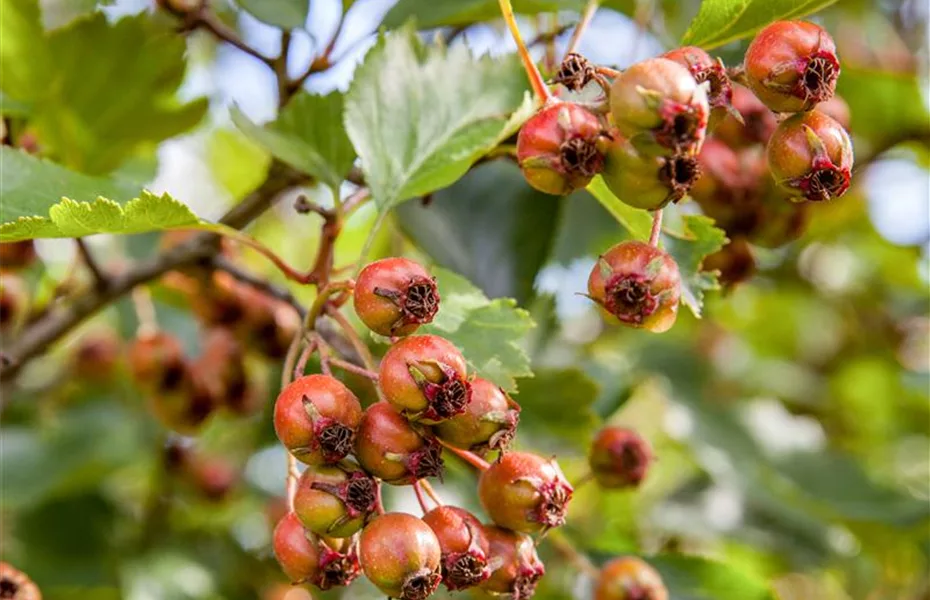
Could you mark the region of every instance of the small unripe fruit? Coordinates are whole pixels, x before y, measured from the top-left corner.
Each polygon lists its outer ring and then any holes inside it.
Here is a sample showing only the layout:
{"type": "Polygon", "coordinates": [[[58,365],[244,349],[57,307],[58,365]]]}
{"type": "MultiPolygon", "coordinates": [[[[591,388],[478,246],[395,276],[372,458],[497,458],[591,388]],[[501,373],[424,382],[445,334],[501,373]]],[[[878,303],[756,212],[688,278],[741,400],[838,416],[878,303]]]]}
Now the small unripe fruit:
{"type": "Polygon", "coordinates": [[[719,59],[714,59],[706,51],[694,46],[685,46],[666,52],[662,57],[675,62],[687,68],[698,84],[708,83],[707,98],[711,112],[710,117],[709,128],[713,128],[718,122],[728,114],[732,101],[732,86],[723,64],[719,59]]]}
{"type": "Polygon", "coordinates": [[[470,384],[466,379],[466,364],[464,358],[451,342],[435,335],[420,335],[406,338],[395,343],[381,361],[379,373],[379,384],[386,399],[410,419],[430,424],[436,423],[464,412],[471,395],[470,384]]]}
{"type": "Polygon", "coordinates": [[[740,283],[749,279],[756,270],[756,262],[751,247],[744,237],[737,237],[730,242],[717,252],[706,256],[702,262],[701,271],[718,271],[718,282],[727,290],[740,283]]]}
{"type": "Polygon", "coordinates": [[[506,595],[513,600],[527,600],[534,595],[538,582],[545,573],[545,567],[539,558],[532,538],[527,535],[496,526],[488,525],[485,529],[485,534],[489,541],[490,563],[498,566],[494,569],[490,577],[480,587],[493,594],[506,595]]]}
{"type": "Polygon", "coordinates": [[[594,600],[669,600],[668,592],[658,572],[652,567],[640,559],[633,557],[620,557],[612,560],[603,566],[595,584],[594,600]]]}
{"type": "Polygon", "coordinates": [[[0,243],[0,268],[12,270],[16,270],[25,268],[29,266],[35,261],[37,256],[33,240],[24,240],[16,242],[0,243]]]}
{"type": "Polygon", "coordinates": [[[810,110],[816,105],[833,97],[840,72],[840,66],[833,39],[824,29],[812,23],[800,21],[779,21],[771,24],[759,32],[748,47],[744,62],[746,77],[752,90],[763,103],[775,112],[798,112],[810,110]]]}
{"type": "Polygon", "coordinates": [[[813,201],[825,201],[842,196],[849,188],[853,158],[853,152],[851,142],[847,132],[837,121],[816,110],[790,117],[781,123],[769,141],[767,149],[767,161],[775,181],[784,189],[804,200],[813,201]]]}
{"type": "Polygon", "coordinates": [[[581,106],[566,102],[559,102],[543,108],[526,122],[520,129],[517,142],[517,158],[522,171],[528,183],[537,190],[554,195],[565,195],[585,186],[603,169],[603,128],[600,119],[593,113],[581,106]]]}
{"type": "Polygon", "coordinates": [[[504,450],[513,439],[519,419],[520,407],[498,386],[491,382],[481,378],[476,378],[471,381],[471,399],[463,413],[442,422],[435,426],[434,431],[439,438],[454,446],[482,454],[489,450],[504,450]]]}
{"type": "Polygon", "coordinates": [[[659,210],[671,202],[676,202],[685,196],[695,182],[699,180],[701,172],[698,160],[687,154],[676,154],[672,156],[656,156],[638,151],[632,142],[618,135],[608,149],[603,176],[604,182],[615,196],[628,205],[645,210],[659,210]]]}
{"type": "Polygon", "coordinates": [[[370,263],[360,272],[355,285],[353,298],[356,314],[369,329],[383,336],[403,336],[411,334],[421,325],[431,322],[439,308],[440,297],[433,277],[420,264],[404,258],[387,258],[370,263]]]}
{"type": "Polygon", "coordinates": [[[741,116],[742,122],[733,115],[729,115],[721,121],[714,131],[715,137],[735,149],[766,143],[771,136],[778,124],[774,113],[769,109],[746,87],[739,85],[733,85],[733,92],[732,107],[741,116]]]}
{"type": "Polygon", "coordinates": [[[390,597],[402,600],[424,600],[434,592],[440,583],[441,548],[438,540],[432,529],[420,519],[404,513],[388,513],[378,517],[366,526],[360,537],[360,559],[364,574],[377,588],[390,597]]]}
{"type": "Polygon", "coordinates": [[[171,373],[163,381],[164,388],[149,391],[148,402],[148,409],[160,423],[169,429],[185,435],[196,435],[217,407],[216,400],[203,376],[195,370],[185,361],[177,380],[171,373]],[[170,380],[170,386],[165,384],[170,380]]]}
{"type": "Polygon", "coordinates": [[[294,583],[310,583],[323,590],[336,586],[345,586],[352,582],[359,574],[359,566],[358,559],[354,551],[344,554],[332,549],[303,527],[295,513],[291,512],[285,515],[276,526],[273,535],[273,548],[275,556],[286,576],[294,583]]]}
{"type": "Polygon", "coordinates": [[[443,582],[449,590],[460,590],[478,585],[490,576],[488,562],[489,544],[482,525],[474,515],[463,509],[451,506],[440,506],[424,515],[423,520],[435,533],[440,544],[442,555],[442,572],[443,582]]]}
{"type": "Polygon", "coordinates": [[[319,466],[307,468],[300,476],[294,501],[294,510],[305,527],[314,533],[339,538],[351,536],[363,527],[375,509],[377,497],[377,483],[368,475],[360,471],[346,472],[336,467],[319,466]]]}
{"type": "Polygon", "coordinates": [[[686,67],[666,58],[653,58],[633,65],[621,73],[613,82],[610,94],[611,117],[622,134],[631,140],[640,150],[655,154],[666,154],[669,149],[678,152],[696,152],[704,141],[710,113],[705,89],[697,83],[686,67]]]}
{"type": "Polygon", "coordinates": [[[18,274],[11,272],[1,272],[0,277],[0,334],[9,334],[16,330],[25,319],[29,309],[29,296],[25,282],[18,274]]]}
{"type": "Polygon", "coordinates": [[[675,323],[680,297],[680,277],[677,265],[669,255],[656,247],[637,241],[627,241],[616,245],[601,256],[591,272],[588,282],[589,297],[600,305],[606,313],[625,325],[658,333],[666,331],[675,323]]]}
{"type": "Polygon", "coordinates": [[[599,485],[606,488],[637,487],[644,479],[652,459],[652,453],[648,443],[634,431],[616,426],[608,426],[599,431],[592,444],[589,456],[589,465],[592,473],[599,485]]]}
{"type": "Polygon", "coordinates": [[[497,525],[521,532],[530,533],[542,532],[564,524],[567,509],[573,490],[555,460],[524,452],[508,452],[481,474],[478,486],[479,499],[486,512],[497,525]]]}
{"type": "Polygon", "coordinates": [[[437,440],[420,433],[393,407],[388,402],[378,402],[368,407],[364,412],[358,428],[355,445],[355,455],[360,465],[369,473],[391,484],[399,485],[408,484],[423,478],[442,475],[443,465],[441,454],[442,449],[437,440]]]}
{"type": "Polygon", "coordinates": [[[331,376],[314,374],[296,379],[282,390],[275,403],[274,412],[274,427],[280,441],[297,459],[309,465],[334,464],[343,459],[352,451],[362,412],[358,399],[346,386],[331,376]]]}
{"type": "Polygon", "coordinates": [[[42,596],[40,591],[36,584],[24,573],[15,568],[8,563],[0,561],[0,598],[14,600],[41,600],[42,596]]]}

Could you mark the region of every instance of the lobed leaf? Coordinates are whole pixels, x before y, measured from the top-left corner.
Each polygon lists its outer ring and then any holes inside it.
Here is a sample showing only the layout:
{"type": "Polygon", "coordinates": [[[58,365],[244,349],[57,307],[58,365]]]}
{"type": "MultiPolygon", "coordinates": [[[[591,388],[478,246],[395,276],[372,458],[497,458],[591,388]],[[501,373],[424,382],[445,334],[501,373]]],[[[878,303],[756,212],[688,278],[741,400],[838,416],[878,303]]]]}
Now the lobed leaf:
{"type": "Polygon", "coordinates": [[[662,237],[663,244],[666,250],[675,260],[678,265],[681,277],[681,300],[692,312],[697,317],[701,317],[704,291],[720,289],[716,273],[701,271],[701,264],[706,256],[715,252],[722,248],[727,239],[724,231],[716,227],[713,220],[705,216],[697,215],[684,215],[682,219],[682,230],[675,232],[666,228],[662,237]]]}

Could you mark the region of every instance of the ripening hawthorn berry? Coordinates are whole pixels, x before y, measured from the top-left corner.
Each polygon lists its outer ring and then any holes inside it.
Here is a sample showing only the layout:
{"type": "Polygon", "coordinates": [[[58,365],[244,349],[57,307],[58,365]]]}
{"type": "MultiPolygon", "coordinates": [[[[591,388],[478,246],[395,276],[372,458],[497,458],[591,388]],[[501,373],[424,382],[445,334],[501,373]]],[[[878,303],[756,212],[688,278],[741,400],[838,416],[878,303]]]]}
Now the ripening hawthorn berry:
{"type": "Polygon", "coordinates": [[[424,515],[423,520],[434,532],[440,544],[442,555],[442,572],[443,582],[449,590],[465,589],[479,584],[490,576],[488,562],[489,544],[482,525],[475,516],[464,509],[452,506],[440,506],[424,515]]]}
{"type": "Polygon", "coordinates": [[[358,559],[353,547],[345,554],[332,549],[325,543],[303,527],[295,513],[289,512],[278,523],[273,532],[273,548],[275,556],[286,576],[295,584],[309,583],[323,590],[338,586],[346,586],[358,576],[360,569],[358,559]]]}
{"type": "Polygon", "coordinates": [[[658,333],[666,331],[675,323],[680,297],[680,277],[677,265],[668,254],[649,244],[637,241],[626,241],[614,246],[600,257],[591,272],[588,282],[589,297],[600,305],[606,313],[625,325],[658,333]]]}
{"type": "Polygon", "coordinates": [[[652,567],[637,557],[619,557],[610,561],[603,566],[595,583],[594,600],[669,600],[668,592],[658,572],[652,567]]]}
{"type": "Polygon", "coordinates": [[[724,118],[714,130],[714,136],[732,148],[737,149],[760,144],[765,144],[771,136],[778,124],[775,114],[767,107],[746,87],[734,84],[733,89],[732,109],[740,115],[741,119],[737,119],[735,115],[731,114],[724,118]]]}
{"type": "Polygon", "coordinates": [[[476,378],[471,381],[471,399],[463,413],[437,424],[433,429],[439,438],[456,447],[480,453],[490,450],[505,450],[514,437],[520,414],[520,406],[514,401],[498,386],[491,382],[481,378],[476,378]]]}
{"type": "Polygon", "coordinates": [[[361,564],[364,574],[377,588],[390,597],[402,600],[424,600],[434,592],[440,583],[441,548],[438,540],[432,529],[420,519],[404,513],[387,513],[376,518],[366,526],[361,535],[359,544],[361,564]]]}
{"type": "Polygon", "coordinates": [[[15,242],[0,243],[0,268],[14,270],[22,269],[28,267],[35,261],[37,256],[35,246],[33,240],[24,240],[15,242]]]}
{"type": "Polygon", "coordinates": [[[206,379],[217,404],[228,408],[236,414],[248,414],[254,410],[259,399],[250,383],[246,369],[244,347],[229,329],[220,327],[213,327],[203,335],[201,356],[196,360],[193,368],[199,371],[206,379]]]}
{"type": "Polygon", "coordinates": [[[652,154],[667,154],[669,150],[677,152],[696,152],[705,138],[709,115],[708,101],[704,88],[697,83],[687,68],[667,58],[652,58],[633,65],[621,73],[613,82],[610,93],[610,109],[613,120],[620,132],[642,151],[652,154]]]}
{"type": "Polygon", "coordinates": [[[718,280],[726,291],[736,285],[749,279],[755,271],[756,264],[752,249],[745,237],[740,236],[733,239],[719,251],[706,256],[702,262],[701,271],[718,271],[718,280]]]}
{"type": "Polygon", "coordinates": [[[615,488],[636,487],[644,480],[652,459],[652,453],[647,441],[634,431],[616,426],[606,426],[599,431],[592,444],[589,456],[589,465],[592,473],[599,485],[606,488],[615,488]]]}
{"type": "Polygon", "coordinates": [[[411,483],[415,480],[433,476],[441,477],[443,471],[442,448],[436,439],[418,431],[393,406],[386,402],[376,402],[364,411],[357,432],[355,444],[355,455],[360,465],[369,473],[391,484],[400,485],[411,483]]]}
{"type": "Polygon", "coordinates": [[[607,151],[603,178],[605,183],[615,196],[628,205],[645,210],[659,210],[671,202],[677,202],[687,194],[693,184],[699,180],[701,172],[698,160],[690,155],[678,153],[668,156],[655,156],[638,151],[633,143],[618,134],[607,151]]]}
{"type": "Polygon", "coordinates": [[[28,311],[28,294],[25,282],[18,274],[11,272],[1,272],[0,277],[0,334],[7,334],[13,332],[24,320],[28,311]]]}
{"type": "Polygon", "coordinates": [[[314,374],[299,378],[284,388],[276,400],[274,410],[274,427],[280,441],[297,459],[309,465],[334,464],[343,459],[352,451],[362,412],[358,399],[346,386],[331,376],[314,374]]]}
{"type": "Polygon", "coordinates": [[[379,384],[386,399],[410,419],[429,424],[434,424],[464,412],[471,394],[470,384],[466,379],[466,364],[462,355],[452,343],[440,337],[432,335],[421,335],[406,338],[397,342],[390,348],[381,361],[379,373],[379,384]]]}
{"type": "Polygon", "coordinates": [[[521,532],[535,533],[544,531],[564,524],[568,505],[573,491],[554,458],[547,459],[534,454],[522,452],[508,452],[481,474],[478,485],[479,498],[484,509],[497,525],[521,532]]]}
{"type": "Polygon", "coordinates": [[[746,76],[752,90],[763,103],[775,112],[798,112],[810,110],[816,105],[833,97],[840,72],[840,66],[833,39],[824,29],[812,23],[801,21],[778,21],[767,26],[758,33],[747,49],[744,61],[746,76]]]}
{"type": "Polygon", "coordinates": [[[42,596],[40,590],[32,580],[24,573],[5,562],[0,562],[0,597],[4,600],[41,600],[42,596]]]}
{"type": "Polygon", "coordinates": [[[171,334],[160,332],[139,335],[133,342],[129,349],[129,362],[132,373],[138,383],[149,391],[162,394],[180,391],[188,387],[190,375],[183,349],[179,340],[171,334]]]}
{"type": "Polygon", "coordinates": [[[356,281],[353,297],[356,314],[367,327],[376,333],[386,336],[403,336],[411,334],[421,325],[431,322],[439,307],[440,298],[434,278],[419,264],[405,258],[386,258],[368,264],[360,273],[356,281]]]}
{"type": "Polygon", "coordinates": [[[706,51],[694,46],[684,46],[665,53],[662,57],[680,64],[688,69],[698,84],[708,83],[707,95],[708,103],[711,111],[708,127],[711,129],[728,114],[731,108],[733,91],[732,85],[721,60],[712,58],[706,51]]]}
{"type": "Polygon", "coordinates": [[[345,471],[337,467],[323,466],[313,466],[306,469],[300,476],[294,500],[294,510],[305,527],[315,534],[341,538],[351,536],[363,527],[374,511],[377,498],[377,484],[373,478],[361,471],[345,471]]]}
{"type": "Polygon", "coordinates": [[[71,359],[72,371],[76,377],[93,382],[102,382],[109,381],[119,367],[123,358],[122,342],[112,330],[101,330],[87,333],[80,338],[76,345],[71,359]]]}
{"type": "Polygon", "coordinates": [[[604,135],[601,121],[596,115],[580,105],[567,102],[557,102],[540,110],[521,127],[517,141],[517,154],[518,162],[525,178],[532,187],[547,194],[566,195],[577,189],[585,187],[603,168],[603,154],[607,139],[604,135]]]}
{"type": "Polygon", "coordinates": [[[762,148],[747,148],[737,152],[718,139],[712,138],[707,140],[699,156],[702,175],[690,191],[690,195],[700,206],[705,214],[715,220],[717,225],[722,228],[730,235],[746,235],[756,230],[761,224],[760,200],[772,184],[762,148]]]}
{"type": "Polygon", "coordinates": [[[513,600],[527,600],[534,595],[538,582],[545,573],[545,566],[538,557],[533,539],[528,535],[492,525],[486,525],[484,531],[489,543],[489,563],[496,566],[491,575],[480,587],[484,590],[496,595],[506,595],[513,600]]]}
{"type": "Polygon", "coordinates": [[[849,136],[844,128],[837,121],[818,111],[813,111],[795,115],[781,122],[769,141],[767,149],[767,161],[775,181],[784,189],[801,198],[812,202],[825,201],[842,196],[849,188],[853,158],[853,151],[849,136]]]}
{"type": "Polygon", "coordinates": [[[150,391],[147,399],[148,409],[159,422],[170,430],[186,435],[195,435],[218,407],[214,395],[201,373],[192,369],[186,360],[179,378],[173,382],[174,388],[165,387],[159,390],[150,391]]]}

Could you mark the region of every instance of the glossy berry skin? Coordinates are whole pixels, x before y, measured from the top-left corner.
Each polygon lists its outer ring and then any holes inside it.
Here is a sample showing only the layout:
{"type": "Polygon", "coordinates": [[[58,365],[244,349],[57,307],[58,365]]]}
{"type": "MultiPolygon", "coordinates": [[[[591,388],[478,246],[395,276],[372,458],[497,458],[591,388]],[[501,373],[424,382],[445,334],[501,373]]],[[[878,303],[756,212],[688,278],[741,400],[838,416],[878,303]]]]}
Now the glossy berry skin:
{"type": "Polygon", "coordinates": [[[718,271],[718,280],[725,290],[729,290],[738,284],[751,278],[756,269],[756,264],[752,249],[745,237],[736,237],[720,250],[705,257],[702,263],[701,271],[718,271]]]}
{"type": "Polygon", "coordinates": [[[360,556],[362,569],[367,578],[380,590],[389,597],[404,600],[423,600],[432,594],[440,583],[441,548],[439,541],[431,528],[421,520],[405,513],[387,513],[376,518],[365,528],[360,537],[360,556]]]}
{"type": "Polygon", "coordinates": [[[440,297],[433,277],[419,263],[403,258],[386,258],[368,264],[360,273],[356,281],[353,297],[356,314],[369,329],[383,336],[403,336],[411,334],[421,325],[431,322],[439,308],[440,297]]]}
{"type": "Polygon", "coordinates": [[[434,427],[435,434],[444,441],[456,447],[484,454],[490,450],[505,450],[515,435],[521,408],[498,386],[491,382],[481,378],[476,378],[471,381],[471,399],[463,413],[442,422],[434,427]]]}
{"type": "Polygon", "coordinates": [[[450,591],[464,589],[478,585],[489,577],[491,572],[488,566],[489,544],[483,527],[476,517],[464,509],[452,506],[439,506],[424,515],[423,520],[435,533],[440,544],[442,555],[442,572],[443,582],[450,591]]]}
{"type": "Polygon", "coordinates": [[[343,384],[331,376],[314,374],[296,379],[282,390],[275,403],[274,412],[274,427],[280,441],[298,460],[310,465],[333,464],[343,459],[352,451],[356,433],[362,414],[361,406],[356,396],[343,384]]]}
{"type": "Polygon", "coordinates": [[[853,154],[852,145],[848,134],[841,124],[817,110],[795,115],[781,122],[769,142],[767,149],[767,161],[773,177],[778,185],[800,199],[815,202],[825,201],[842,196],[848,190],[853,164],[853,154]]]}
{"type": "Polygon", "coordinates": [[[610,108],[613,121],[622,134],[628,138],[642,151],[655,155],[665,155],[670,150],[678,152],[696,152],[703,142],[708,124],[709,110],[707,96],[686,67],[665,58],[652,58],[633,65],[621,73],[613,82],[610,93],[610,108]]]}
{"type": "Polygon", "coordinates": [[[395,343],[382,359],[379,372],[379,384],[386,400],[412,420],[430,424],[436,423],[464,412],[471,395],[470,384],[466,379],[466,364],[463,356],[451,342],[434,335],[410,336],[395,343]]]}
{"type": "Polygon", "coordinates": [[[677,265],[667,253],[646,243],[635,241],[626,241],[614,246],[601,256],[591,272],[588,282],[588,293],[590,298],[599,304],[610,317],[625,325],[658,333],[666,331],[675,323],[680,297],[680,277],[677,265]]]}
{"type": "Polygon", "coordinates": [[[555,460],[524,452],[508,452],[481,474],[478,485],[479,498],[484,509],[497,525],[525,533],[538,533],[564,524],[568,505],[573,491],[555,460]]]}
{"type": "Polygon", "coordinates": [[[526,600],[534,595],[538,582],[545,573],[545,566],[538,557],[533,539],[527,535],[492,525],[485,525],[485,534],[489,542],[490,554],[490,563],[499,565],[485,582],[481,584],[481,588],[495,595],[506,595],[513,600],[526,600]]]}
{"type": "Polygon", "coordinates": [[[707,95],[708,102],[711,112],[708,127],[712,129],[719,121],[727,115],[731,107],[733,91],[731,82],[721,61],[713,58],[705,51],[695,46],[684,46],[665,53],[662,57],[675,62],[687,68],[698,84],[707,82],[708,86],[707,95]]]}
{"type": "Polygon", "coordinates": [[[661,577],[655,569],[637,557],[619,557],[610,561],[603,566],[595,584],[594,600],[668,600],[669,596],[661,577]]]}
{"type": "Polygon", "coordinates": [[[441,476],[443,469],[443,462],[441,456],[441,447],[435,439],[420,433],[396,409],[386,402],[378,402],[368,407],[364,412],[358,428],[355,445],[355,455],[360,465],[370,474],[380,478],[387,483],[398,485],[408,484],[418,479],[434,476],[441,476]]]}
{"type": "Polygon", "coordinates": [[[541,109],[521,127],[517,141],[517,159],[524,176],[530,185],[541,192],[556,195],[566,195],[577,189],[585,187],[602,169],[604,140],[601,120],[593,113],[579,105],[566,102],[557,102],[541,109]]]}
{"type": "Polygon", "coordinates": [[[600,430],[592,443],[589,458],[589,465],[593,475],[600,486],[606,488],[617,488],[636,487],[644,480],[653,457],[648,442],[632,430],[614,426],[607,426],[600,430]]]}
{"type": "Polygon", "coordinates": [[[779,21],[769,25],[758,33],[746,51],[744,66],[747,80],[752,90],[763,103],[775,112],[798,112],[812,110],[818,103],[828,101],[834,94],[840,68],[833,39],[824,29],[812,23],[801,21],[779,21]]]}
{"type": "Polygon", "coordinates": [[[742,85],[733,85],[732,108],[740,115],[742,122],[732,114],[722,119],[714,131],[714,136],[718,139],[734,149],[738,149],[766,143],[776,128],[778,124],[775,114],[758,99],[752,91],[742,85]]]}
{"type": "Polygon", "coordinates": [[[684,197],[699,178],[701,171],[697,159],[686,154],[678,154],[674,156],[656,156],[641,152],[628,140],[618,134],[607,151],[603,180],[616,197],[628,205],[645,210],[657,210],[684,197]]]}
{"type": "Polygon", "coordinates": [[[295,513],[289,512],[279,521],[273,533],[273,548],[275,556],[286,576],[295,584],[310,583],[323,590],[336,586],[346,586],[358,576],[360,570],[357,555],[352,551],[346,554],[335,551],[303,527],[295,513]]]}
{"type": "Polygon", "coordinates": [[[372,478],[360,471],[346,472],[336,467],[320,466],[307,468],[299,478],[294,503],[294,510],[304,527],[317,534],[340,538],[351,536],[363,527],[375,509],[377,484],[372,478]]]}
{"type": "Polygon", "coordinates": [[[15,242],[0,243],[0,268],[11,270],[16,270],[26,268],[35,262],[37,256],[33,240],[23,240],[15,242]]]}

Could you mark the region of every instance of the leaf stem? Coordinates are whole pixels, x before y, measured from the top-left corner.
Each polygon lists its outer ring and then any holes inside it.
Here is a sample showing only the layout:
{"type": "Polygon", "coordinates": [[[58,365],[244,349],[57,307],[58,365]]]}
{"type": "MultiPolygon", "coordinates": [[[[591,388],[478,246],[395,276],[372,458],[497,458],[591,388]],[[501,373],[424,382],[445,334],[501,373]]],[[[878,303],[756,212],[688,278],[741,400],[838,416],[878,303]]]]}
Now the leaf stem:
{"type": "Polygon", "coordinates": [[[538,68],[532,58],[523,40],[518,27],[510,0],[499,0],[500,9],[504,20],[517,46],[517,50],[535,95],[542,105],[556,100],[546,84],[538,68]]]}
{"type": "Polygon", "coordinates": [[[590,24],[600,4],[600,0],[589,0],[581,16],[581,18],[575,28],[566,50],[565,54],[566,58],[571,53],[576,52],[584,33],[590,24]]]}
{"type": "Polygon", "coordinates": [[[482,458],[472,452],[455,447],[439,438],[436,438],[442,446],[466,462],[480,471],[485,471],[490,468],[490,464],[482,458]]]}
{"type": "Polygon", "coordinates": [[[657,248],[659,241],[664,211],[661,209],[654,212],[652,227],[649,240],[649,244],[657,248]]]}

